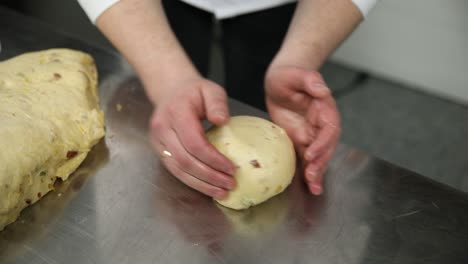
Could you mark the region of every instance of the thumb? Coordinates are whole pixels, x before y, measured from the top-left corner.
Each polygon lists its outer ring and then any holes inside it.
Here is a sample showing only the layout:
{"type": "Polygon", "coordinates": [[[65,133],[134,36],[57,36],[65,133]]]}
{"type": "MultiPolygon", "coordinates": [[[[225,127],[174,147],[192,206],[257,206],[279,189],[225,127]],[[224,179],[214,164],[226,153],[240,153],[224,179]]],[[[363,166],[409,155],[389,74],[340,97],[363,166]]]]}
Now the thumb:
{"type": "Polygon", "coordinates": [[[332,95],[331,94],[330,89],[328,88],[320,74],[317,72],[307,72],[304,77],[303,81],[303,85],[306,93],[311,97],[320,99],[321,98],[325,98],[332,95]]]}
{"type": "Polygon", "coordinates": [[[210,83],[202,88],[201,91],[203,98],[205,113],[207,120],[217,126],[225,124],[229,119],[229,113],[227,101],[227,97],[226,93],[224,89],[218,85],[214,83],[210,83]]]}

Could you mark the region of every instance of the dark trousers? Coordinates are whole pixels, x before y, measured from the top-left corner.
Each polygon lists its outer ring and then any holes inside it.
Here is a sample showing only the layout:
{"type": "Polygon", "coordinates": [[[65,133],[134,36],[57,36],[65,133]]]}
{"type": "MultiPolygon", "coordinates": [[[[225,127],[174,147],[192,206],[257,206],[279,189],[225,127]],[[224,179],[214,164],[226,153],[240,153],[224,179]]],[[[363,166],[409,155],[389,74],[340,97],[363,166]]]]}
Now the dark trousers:
{"type": "MultiPolygon", "coordinates": [[[[225,87],[229,96],[236,99],[261,109],[265,110],[264,91],[264,77],[268,66],[280,47],[294,12],[296,4],[288,4],[279,7],[226,19],[220,21],[221,31],[221,45],[223,53],[225,74],[225,87]]],[[[178,39],[199,71],[206,77],[208,73],[212,41],[214,36],[213,15],[209,13],[176,0],[163,0],[164,8],[170,24],[178,39]]]]}

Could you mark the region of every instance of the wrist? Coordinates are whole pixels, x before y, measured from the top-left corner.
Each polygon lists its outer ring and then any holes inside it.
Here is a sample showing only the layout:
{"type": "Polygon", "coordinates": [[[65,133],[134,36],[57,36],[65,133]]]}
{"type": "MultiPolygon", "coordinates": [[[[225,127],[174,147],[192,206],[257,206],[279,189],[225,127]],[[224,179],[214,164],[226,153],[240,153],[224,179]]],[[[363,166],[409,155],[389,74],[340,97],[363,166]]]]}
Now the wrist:
{"type": "Polygon", "coordinates": [[[287,45],[289,46],[282,47],[273,60],[268,68],[274,68],[288,66],[302,68],[312,71],[318,71],[321,66],[327,57],[321,52],[319,47],[316,47],[302,50],[298,47],[291,47],[291,45],[287,45]]]}
{"type": "Polygon", "coordinates": [[[154,105],[158,104],[177,90],[185,87],[184,83],[188,83],[192,81],[198,80],[203,78],[192,64],[188,60],[185,62],[178,62],[174,60],[165,63],[160,60],[157,63],[151,62],[144,64],[140,64],[136,68],[137,73],[141,79],[146,92],[150,100],[154,105]]]}
{"type": "Polygon", "coordinates": [[[182,89],[189,88],[194,88],[189,85],[204,78],[196,72],[188,72],[186,73],[166,73],[154,74],[142,79],[143,84],[148,97],[153,105],[158,105],[172,96],[182,89]]]}

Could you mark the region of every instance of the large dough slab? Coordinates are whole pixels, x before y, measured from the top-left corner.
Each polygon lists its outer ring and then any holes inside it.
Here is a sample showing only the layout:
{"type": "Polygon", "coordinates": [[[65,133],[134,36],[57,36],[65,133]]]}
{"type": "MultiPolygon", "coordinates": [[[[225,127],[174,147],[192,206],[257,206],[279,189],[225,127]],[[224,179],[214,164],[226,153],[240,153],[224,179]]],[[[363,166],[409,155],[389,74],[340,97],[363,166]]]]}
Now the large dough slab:
{"type": "Polygon", "coordinates": [[[54,182],[59,179],[66,180],[85,158],[90,150],[105,134],[103,113],[100,109],[97,91],[97,72],[93,59],[87,54],[77,51],[65,49],[52,49],[50,50],[28,53],[0,62],[0,230],[10,223],[16,220],[23,209],[36,201],[53,189],[54,182]]]}

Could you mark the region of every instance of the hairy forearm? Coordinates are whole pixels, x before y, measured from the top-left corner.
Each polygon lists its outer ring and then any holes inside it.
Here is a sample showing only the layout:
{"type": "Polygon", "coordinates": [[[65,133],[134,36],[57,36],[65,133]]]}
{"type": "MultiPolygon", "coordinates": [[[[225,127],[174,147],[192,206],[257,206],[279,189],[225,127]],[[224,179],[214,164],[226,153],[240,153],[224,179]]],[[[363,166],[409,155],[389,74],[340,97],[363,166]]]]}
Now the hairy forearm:
{"type": "Polygon", "coordinates": [[[281,48],[271,65],[284,65],[299,66],[314,70],[317,70],[325,60],[336,48],[354,29],[362,20],[363,16],[357,7],[349,0],[300,0],[297,7],[289,29],[281,48]]]}
{"type": "Polygon", "coordinates": [[[98,18],[97,23],[98,28],[102,31],[133,66],[142,80],[150,100],[155,104],[169,92],[171,81],[181,77],[185,78],[198,77],[199,75],[180,45],[171,30],[164,12],[161,1],[147,0],[121,0],[105,12],[98,18]]]}

